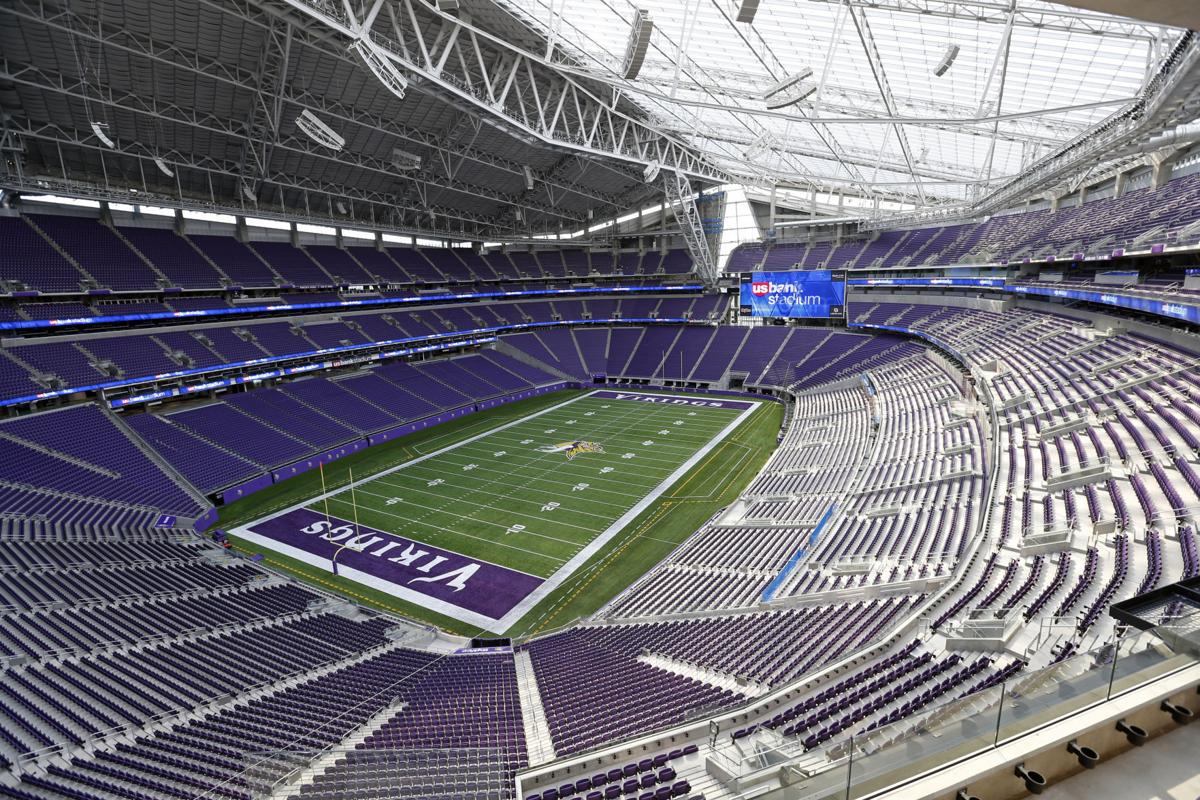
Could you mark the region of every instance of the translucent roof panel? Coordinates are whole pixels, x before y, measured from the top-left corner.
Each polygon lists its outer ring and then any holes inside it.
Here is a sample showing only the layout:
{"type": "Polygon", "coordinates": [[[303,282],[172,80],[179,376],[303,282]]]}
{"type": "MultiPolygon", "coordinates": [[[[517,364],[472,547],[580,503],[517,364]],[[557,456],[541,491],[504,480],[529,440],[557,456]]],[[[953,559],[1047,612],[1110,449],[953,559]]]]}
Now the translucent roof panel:
{"type": "Polygon", "coordinates": [[[710,155],[718,165],[749,183],[796,183],[938,204],[972,199],[1019,173],[1022,168],[1120,110],[1138,94],[1146,77],[1183,31],[1035,0],[761,0],[752,24],[736,22],[740,0],[500,0],[501,5],[549,38],[556,49],[642,107],[656,123],[710,155]],[[631,22],[639,8],[648,11],[655,26],[643,65],[634,80],[622,75],[631,22]],[[811,72],[805,83],[814,91],[799,104],[770,110],[764,95],[783,78],[811,72]],[[958,48],[951,67],[938,77],[935,69],[953,45],[958,48]]]}

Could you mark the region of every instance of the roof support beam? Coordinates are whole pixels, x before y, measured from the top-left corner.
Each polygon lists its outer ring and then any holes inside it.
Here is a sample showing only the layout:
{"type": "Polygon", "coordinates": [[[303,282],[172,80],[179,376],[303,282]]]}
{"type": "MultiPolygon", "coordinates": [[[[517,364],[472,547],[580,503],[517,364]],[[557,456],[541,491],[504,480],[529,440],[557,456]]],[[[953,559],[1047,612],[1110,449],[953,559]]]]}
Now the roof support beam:
{"type": "MultiPolygon", "coordinates": [[[[1081,10],[1073,10],[1046,4],[1018,8],[1013,24],[1019,27],[1056,31],[1084,33],[1129,39],[1154,40],[1165,24],[1150,23],[1081,10]]],[[[853,7],[938,18],[964,18],[983,23],[1005,25],[1009,14],[1009,2],[1005,0],[806,0],[813,3],[839,4],[845,3],[853,7]]],[[[1128,0],[1108,0],[1112,2],[1125,2],[1128,0]]],[[[1179,0],[1186,4],[1190,0],[1179,0]]],[[[1080,1],[1073,5],[1084,5],[1080,1]]]]}
{"type": "Polygon", "coordinates": [[[693,261],[695,271],[706,285],[715,285],[719,276],[719,270],[715,258],[704,231],[703,223],[696,201],[696,193],[689,179],[681,173],[669,171],[663,176],[667,205],[674,210],[683,237],[693,261]]]}
{"type": "MultiPolygon", "coordinates": [[[[877,48],[869,26],[865,11],[860,8],[852,8],[850,13],[870,64],[875,81],[879,89],[880,95],[889,114],[894,117],[898,115],[897,106],[885,73],[883,60],[877,48]]],[[[909,144],[902,126],[894,124],[892,130],[896,136],[910,174],[916,183],[916,189],[922,203],[926,202],[925,192],[917,175],[909,144]]]]}
{"type": "MultiPolygon", "coordinates": [[[[250,94],[256,93],[258,76],[220,59],[205,59],[195,52],[148,38],[139,37],[129,30],[103,26],[98,23],[92,28],[85,20],[76,18],[67,23],[69,11],[51,15],[44,4],[19,0],[10,4],[0,4],[0,21],[7,14],[41,24],[60,32],[67,33],[153,64],[164,64],[211,82],[219,88],[236,90],[250,94]]],[[[517,176],[523,175],[524,165],[475,148],[456,145],[446,138],[406,125],[394,118],[386,118],[347,104],[335,96],[315,94],[308,90],[285,84],[277,96],[287,103],[308,108],[329,121],[357,125],[376,133],[388,134],[406,142],[427,147],[449,158],[459,158],[517,176]]],[[[333,52],[322,42],[309,39],[302,30],[290,26],[290,40],[293,46],[317,51],[322,58],[335,58],[344,64],[358,66],[342,47],[333,52]]],[[[554,184],[556,189],[566,194],[580,196],[596,203],[611,205],[616,202],[616,196],[559,181],[554,184]]],[[[267,34],[275,24],[288,24],[285,20],[265,13],[256,27],[267,34]]],[[[535,178],[543,183],[554,180],[535,171],[535,178]]]]}
{"type": "Polygon", "coordinates": [[[282,110],[282,91],[286,85],[291,52],[292,28],[291,23],[276,19],[268,32],[266,42],[261,52],[257,71],[258,80],[254,93],[254,101],[245,124],[246,135],[239,164],[245,187],[257,198],[263,176],[267,174],[279,132],[282,110]]]}
{"type": "MultiPolygon", "coordinates": [[[[286,151],[372,173],[378,178],[406,186],[419,185],[424,193],[431,189],[488,200],[506,206],[519,206],[528,212],[540,214],[576,224],[583,222],[583,214],[569,212],[487,186],[442,177],[426,166],[419,171],[400,173],[390,163],[348,151],[334,153],[304,137],[278,136],[272,145],[272,150],[286,151]]],[[[242,126],[214,116],[198,114],[194,109],[158,103],[135,92],[118,96],[110,92],[103,99],[91,101],[102,104],[114,110],[148,117],[159,122],[170,123],[225,136],[241,142],[244,146],[257,144],[242,126]]],[[[84,89],[80,81],[29,66],[0,61],[0,78],[46,91],[82,99],[84,89]]],[[[240,160],[235,172],[244,179],[245,162],[240,160]]],[[[272,174],[269,161],[264,161],[264,175],[272,174]]]]}
{"type": "Polygon", "coordinates": [[[442,13],[420,0],[393,0],[388,5],[390,27],[378,21],[369,31],[336,7],[319,0],[284,0],[287,4],[344,37],[368,36],[397,66],[437,86],[439,91],[475,106],[499,127],[520,138],[640,165],[654,161],[705,181],[725,182],[730,177],[682,142],[633,116],[560,70],[560,64],[546,61],[542,55],[524,51],[460,18],[442,13]],[[453,57],[442,59],[436,54],[429,29],[439,22],[444,46],[455,51],[453,57]],[[511,61],[502,92],[496,93],[501,84],[493,78],[496,64],[511,61]],[[568,92],[567,113],[553,113],[560,92],[568,92]],[[554,118],[555,128],[542,123],[554,118]]]}

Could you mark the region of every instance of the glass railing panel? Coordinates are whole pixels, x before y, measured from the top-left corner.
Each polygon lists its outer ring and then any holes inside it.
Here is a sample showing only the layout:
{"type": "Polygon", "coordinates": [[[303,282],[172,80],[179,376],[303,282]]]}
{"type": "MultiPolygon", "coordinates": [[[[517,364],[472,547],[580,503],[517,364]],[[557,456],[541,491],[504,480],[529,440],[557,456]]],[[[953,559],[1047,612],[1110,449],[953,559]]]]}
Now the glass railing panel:
{"type": "Polygon", "coordinates": [[[907,780],[961,758],[993,746],[1002,694],[1002,687],[993,687],[964,698],[950,701],[923,715],[917,715],[857,736],[842,746],[849,760],[849,798],[861,798],[881,789],[907,780]]]}
{"type": "Polygon", "coordinates": [[[997,741],[1001,742],[1043,725],[1065,715],[1104,700],[1107,694],[1111,672],[1111,653],[1107,655],[1101,651],[1076,655],[1036,671],[1021,673],[1007,681],[1004,702],[1001,710],[997,741]]]}
{"type": "Polygon", "coordinates": [[[1109,696],[1119,695],[1146,682],[1185,666],[1195,660],[1194,656],[1176,652],[1163,638],[1170,639],[1172,625],[1179,625],[1178,620],[1164,624],[1161,628],[1143,632],[1134,631],[1120,640],[1116,645],[1109,646],[1115,662],[1112,672],[1109,696]]]}

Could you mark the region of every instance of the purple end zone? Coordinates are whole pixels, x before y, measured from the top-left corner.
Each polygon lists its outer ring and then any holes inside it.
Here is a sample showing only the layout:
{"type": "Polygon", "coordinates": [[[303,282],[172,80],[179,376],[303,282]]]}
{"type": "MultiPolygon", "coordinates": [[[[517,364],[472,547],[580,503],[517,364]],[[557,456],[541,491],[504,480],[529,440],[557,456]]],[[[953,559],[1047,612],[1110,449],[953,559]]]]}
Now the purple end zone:
{"type": "Polygon", "coordinates": [[[463,555],[360,525],[356,536],[353,523],[302,508],[247,527],[249,531],[326,559],[331,559],[336,549],[341,548],[337,558],[338,565],[366,573],[395,585],[494,619],[499,619],[543,583],[543,579],[486,562],[472,560],[463,555]]]}
{"type": "Polygon", "coordinates": [[[745,410],[753,407],[754,403],[735,400],[692,397],[682,397],[640,394],[635,392],[622,392],[607,390],[598,390],[589,395],[594,398],[633,401],[667,405],[730,409],[731,410],[745,410]]]}

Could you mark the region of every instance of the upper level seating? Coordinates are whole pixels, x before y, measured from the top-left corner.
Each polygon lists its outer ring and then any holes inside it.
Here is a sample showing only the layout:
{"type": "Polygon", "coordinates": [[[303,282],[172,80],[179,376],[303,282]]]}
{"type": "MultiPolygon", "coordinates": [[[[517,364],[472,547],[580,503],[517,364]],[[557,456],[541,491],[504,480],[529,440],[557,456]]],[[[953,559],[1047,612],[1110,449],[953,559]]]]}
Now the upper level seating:
{"type": "Polygon", "coordinates": [[[238,240],[230,236],[192,234],[187,237],[197,248],[229,278],[232,284],[246,288],[273,288],[284,282],[255,252],[238,240]]]}
{"type": "Polygon", "coordinates": [[[84,271],[94,279],[100,287],[122,290],[156,287],[161,276],[132,251],[112,228],[95,222],[69,216],[47,215],[31,215],[37,226],[67,252],[84,271]]]}
{"type": "MultiPolygon", "coordinates": [[[[581,249],[478,253],[468,249],[389,247],[382,250],[366,245],[309,244],[297,247],[285,241],[253,239],[245,243],[231,235],[204,233],[181,234],[170,228],[123,225],[113,227],[93,218],[51,214],[0,217],[0,231],[9,247],[0,256],[0,291],[32,289],[44,293],[80,293],[89,288],[122,292],[139,291],[222,289],[232,286],[246,289],[303,288],[376,285],[453,284],[495,288],[495,281],[629,277],[640,283],[649,277],[682,276],[691,272],[692,262],[686,251],[650,252],[588,252],[581,249]]],[[[504,288],[534,288],[538,285],[515,283],[504,288]]]]}
{"type": "Polygon", "coordinates": [[[169,284],[186,289],[202,289],[222,286],[222,276],[186,239],[169,229],[129,226],[118,228],[119,233],[150,261],[167,279],[169,284]]]}
{"type": "Polygon", "coordinates": [[[1155,191],[1147,188],[1127,192],[1119,198],[1108,197],[1058,209],[999,214],[978,222],[880,232],[864,241],[846,242],[834,249],[828,241],[809,244],[783,243],[764,249],[761,244],[740,245],[725,268],[731,272],[760,268],[765,270],[816,269],[823,262],[828,268],[914,265],[919,264],[948,265],[959,263],[1003,263],[1025,257],[1037,258],[1086,252],[1105,256],[1114,249],[1147,248],[1151,245],[1193,245],[1200,241],[1200,231],[1191,230],[1200,219],[1200,173],[1192,173],[1169,181],[1155,191]]]}
{"type": "Polygon", "coordinates": [[[4,216],[0,218],[0,237],[5,242],[3,266],[0,270],[0,280],[15,283],[26,288],[43,292],[80,292],[85,277],[58,251],[50,244],[26,218],[4,216]]]}
{"type": "Polygon", "coordinates": [[[262,242],[250,242],[250,248],[278,274],[282,277],[284,283],[299,287],[313,287],[330,286],[334,284],[333,278],[327,273],[303,250],[284,242],[262,242]]]}
{"type": "MultiPolygon", "coordinates": [[[[342,314],[339,322],[296,324],[286,321],[259,321],[251,319],[178,331],[162,328],[156,334],[137,331],[87,338],[65,335],[20,341],[0,350],[0,391],[6,397],[23,397],[45,388],[85,387],[107,382],[144,379],[185,369],[218,367],[223,364],[310,353],[322,349],[400,340],[408,337],[446,335],[461,330],[534,321],[550,321],[557,312],[553,301],[493,303],[486,306],[454,306],[350,312],[342,314]],[[27,365],[28,379],[19,376],[18,365],[27,365]]],[[[647,314],[662,303],[673,303],[672,314],[693,310],[693,319],[720,317],[724,309],[724,298],[653,297],[566,301],[579,316],[603,319],[615,313],[625,317],[647,314]]]]}

